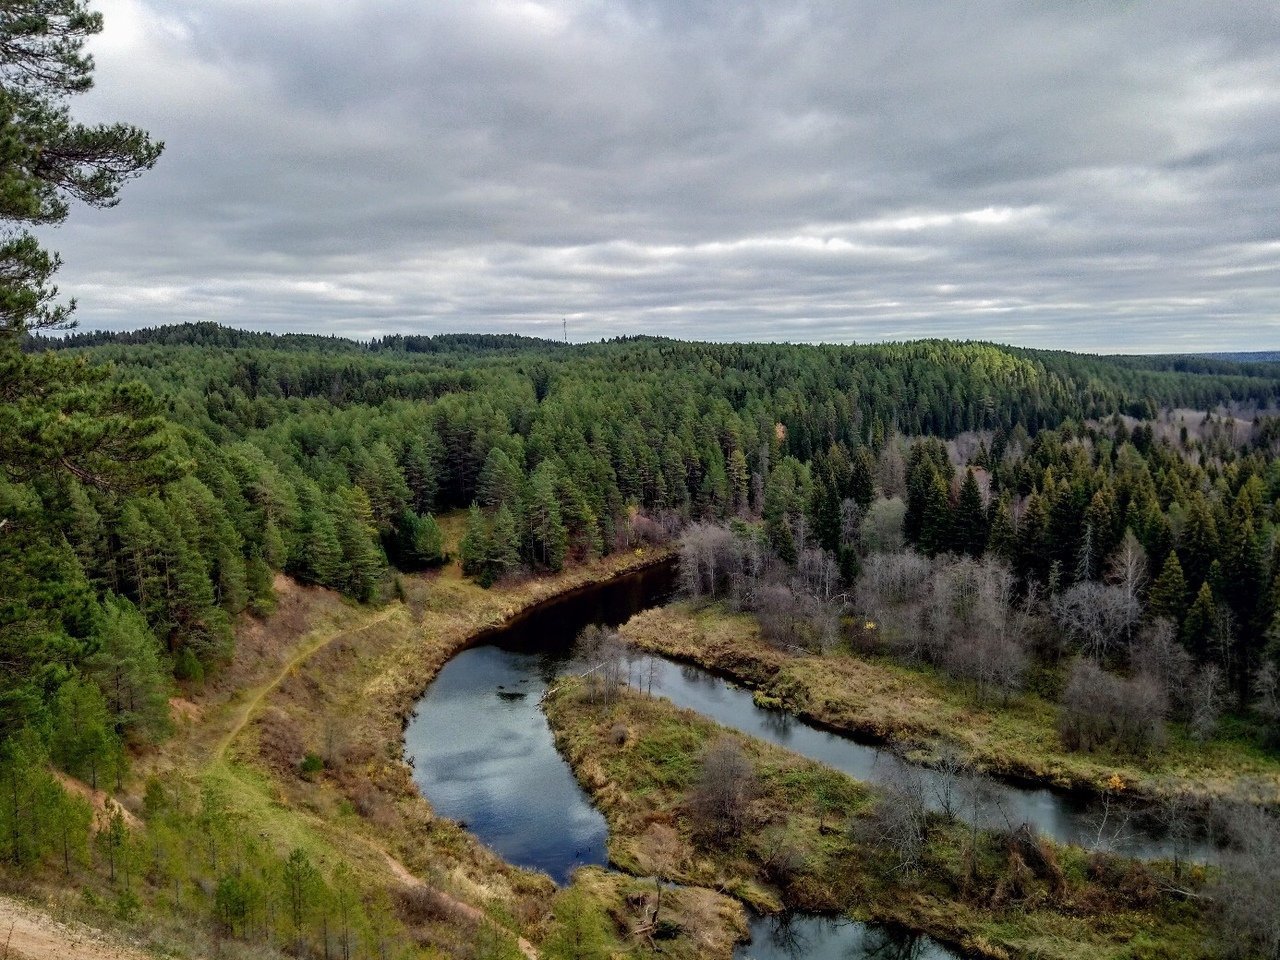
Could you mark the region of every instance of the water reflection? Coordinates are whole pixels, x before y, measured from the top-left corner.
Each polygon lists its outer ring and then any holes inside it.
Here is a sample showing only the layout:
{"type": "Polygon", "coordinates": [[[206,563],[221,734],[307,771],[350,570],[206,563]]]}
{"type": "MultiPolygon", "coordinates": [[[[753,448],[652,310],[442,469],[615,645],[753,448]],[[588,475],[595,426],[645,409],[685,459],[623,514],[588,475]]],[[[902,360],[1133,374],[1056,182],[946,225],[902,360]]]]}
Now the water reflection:
{"type": "MultiPolygon", "coordinates": [[[[605,863],[606,827],[557,751],[538,700],[570,662],[574,640],[583,627],[595,623],[614,626],[671,596],[675,565],[667,563],[560,598],[481,638],[482,644],[452,658],[423,697],[406,732],[406,750],[415,763],[415,780],[440,814],[461,821],[511,863],[544,870],[560,883],[581,863],[605,863]]],[[[789,749],[868,782],[884,782],[907,770],[919,770],[890,751],[812,727],[787,712],[757,707],[751,693],[697,667],[633,653],[624,672],[631,686],[671,699],[726,726],[789,749]]],[[[1053,839],[1096,847],[1101,839],[1113,849],[1141,857],[1170,856],[1175,845],[1146,823],[1128,823],[1120,834],[1108,836],[1113,825],[1124,820],[1111,811],[1106,829],[1099,829],[1100,814],[1081,800],[1045,789],[1027,789],[983,777],[962,783],[926,770],[926,797],[932,806],[997,829],[1027,823],[1053,839]]],[[[1190,858],[1207,859],[1212,845],[1197,841],[1190,858]]]]}
{"type": "Polygon", "coordinates": [[[871,926],[843,918],[804,914],[779,914],[754,918],[750,924],[751,941],[737,949],[734,956],[740,960],[873,960],[955,960],[957,955],[929,937],[882,926],[871,926]]]}
{"type": "MultiPolygon", "coordinates": [[[[922,768],[881,747],[867,744],[810,725],[788,712],[758,706],[750,692],[700,668],[652,656],[643,666],[642,674],[653,679],[653,694],[695,711],[727,727],[814,759],[864,782],[881,783],[902,778],[905,773],[922,779],[925,800],[932,810],[951,813],[984,827],[1007,829],[1026,823],[1053,840],[1092,848],[1103,847],[1128,855],[1145,858],[1168,857],[1174,854],[1175,842],[1144,822],[1126,821],[1122,811],[1113,808],[1106,813],[1083,799],[1041,788],[1025,788],[986,777],[963,778],[922,768]]],[[[1184,842],[1182,853],[1186,859],[1208,859],[1214,848],[1207,838],[1200,838],[1188,852],[1184,842]]]]}
{"type": "Polygon", "coordinates": [[[603,816],[593,807],[557,748],[538,701],[568,665],[574,639],[583,627],[594,622],[615,625],[671,594],[674,567],[667,563],[546,604],[484,639],[489,642],[458,653],[448,662],[422,698],[405,732],[406,752],[414,761],[414,779],[439,815],[458,820],[510,863],[547,872],[557,883],[564,883],[579,865],[606,863],[607,828],[603,816]]]}

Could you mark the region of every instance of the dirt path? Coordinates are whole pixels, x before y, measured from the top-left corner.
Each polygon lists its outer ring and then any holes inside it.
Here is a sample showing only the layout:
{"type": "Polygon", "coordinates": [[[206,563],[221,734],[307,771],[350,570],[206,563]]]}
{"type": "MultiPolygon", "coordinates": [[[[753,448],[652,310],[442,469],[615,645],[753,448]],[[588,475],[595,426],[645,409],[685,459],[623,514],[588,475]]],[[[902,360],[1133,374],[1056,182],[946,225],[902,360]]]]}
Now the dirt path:
{"type": "Polygon", "coordinates": [[[0,957],[4,960],[151,960],[150,954],[111,938],[101,931],[80,925],[59,922],[43,912],[0,894],[0,957]]]}
{"type": "MultiPolygon", "coordinates": [[[[297,668],[310,658],[340,638],[353,636],[384,622],[392,616],[397,608],[389,607],[361,625],[350,629],[336,630],[317,638],[299,650],[267,681],[251,689],[242,705],[236,710],[232,726],[218,743],[209,763],[215,764],[224,759],[233,742],[249,723],[264,700],[297,668]]],[[[382,859],[396,880],[403,885],[410,888],[427,886],[424,882],[413,874],[406,866],[376,841],[360,834],[352,834],[349,838],[357,840],[382,859]]],[[[435,890],[437,894],[449,900],[458,913],[476,922],[500,926],[476,907],[440,890],[435,890]]],[[[528,960],[539,960],[539,951],[523,937],[517,937],[518,947],[528,960]]],[[[302,814],[311,820],[312,815],[302,814]]],[[[63,960],[80,960],[68,957],[63,960]]],[[[1,953],[0,960],[6,960],[1,953]]]]}
{"type": "Polygon", "coordinates": [[[345,630],[336,630],[320,637],[295,653],[270,680],[250,690],[247,699],[236,711],[232,726],[217,744],[210,762],[215,763],[225,758],[227,750],[249,722],[255,712],[267,695],[279,686],[290,673],[305,661],[341,637],[354,636],[388,620],[398,608],[389,607],[358,627],[345,630]]]}

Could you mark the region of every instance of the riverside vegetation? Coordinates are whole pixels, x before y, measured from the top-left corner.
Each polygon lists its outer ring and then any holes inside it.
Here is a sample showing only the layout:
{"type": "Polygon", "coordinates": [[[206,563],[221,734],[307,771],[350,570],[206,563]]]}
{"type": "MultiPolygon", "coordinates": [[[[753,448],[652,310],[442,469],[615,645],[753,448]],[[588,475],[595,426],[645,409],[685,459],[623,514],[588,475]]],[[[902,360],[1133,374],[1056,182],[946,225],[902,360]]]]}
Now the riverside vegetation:
{"type": "MultiPolygon", "coordinates": [[[[1035,735],[1050,765],[1079,752],[1140,758],[1125,779],[1143,785],[1164,737],[1214,793],[1233,792],[1243,772],[1273,779],[1277,723],[1277,625],[1280,380],[1273,365],[1180,357],[1104,358],[946,341],[849,347],[689,344],[645,337],[577,347],[510,336],[389,337],[371,342],[247,333],[205,323],[115,335],[41,336],[71,321],[51,282],[59,262],[26,229],[63,221],[75,201],[106,207],[160,156],[160,145],[128,124],[79,125],[68,105],[93,82],[84,44],[102,25],[82,0],[21,0],[0,10],[0,219],[0,756],[0,848],[4,883],[174,951],[309,956],[572,956],[713,950],[688,938],[697,918],[721,918],[729,942],[742,919],[732,900],[696,889],[660,898],[682,934],[656,944],[638,879],[590,870],[567,891],[502,863],[457,826],[431,817],[400,761],[399,724],[440,663],[478,631],[540,597],[645,560],[690,523],[740,523],[742,534],[695,526],[688,543],[703,543],[702,591],[762,613],[766,639],[831,655],[843,648],[895,657],[904,670],[966,684],[987,702],[1055,704],[1060,744],[1035,735]],[[734,554],[773,572],[723,583],[718,560],[724,539],[756,545],[734,554]],[[876,624],[873,638],[849,628],[853,612],[876,624]],[[748,582],[762,591],[750,601],[732,592],[748,582]]],[[[1163,890],[1147,903],[1165,945],[1217,919],[1234,935],[1203,948],[1275,956],[1280,936],[1255,906],[1275,891],[1274,823],[1252,803],[1236,810],[1258,856],[1238,856],[1173,905],[1163,890]],[[1212,886],[1234,876],[1233,896],[1212,886]]],[[[1079,853],[1055,853],[1067,887],[1036,873],[1034,843],[1017,852],[1058,943],[1072,939],[1054,919],[1101,880],[1072,875],[1079,853]]],[[[1038,949],[980,916],[972,930],[1017,950],[1038,949]]],[[[973,845],[970,854],[988,879],[1009,848],[973,845]]],[[[691,771],[702,742],[658,739],[691,771]]],[[[854,842],[819,823],[820,848],[854,842]]],[[[842,785],[851,810],[866,802],[862,787],[842,785]]]]}

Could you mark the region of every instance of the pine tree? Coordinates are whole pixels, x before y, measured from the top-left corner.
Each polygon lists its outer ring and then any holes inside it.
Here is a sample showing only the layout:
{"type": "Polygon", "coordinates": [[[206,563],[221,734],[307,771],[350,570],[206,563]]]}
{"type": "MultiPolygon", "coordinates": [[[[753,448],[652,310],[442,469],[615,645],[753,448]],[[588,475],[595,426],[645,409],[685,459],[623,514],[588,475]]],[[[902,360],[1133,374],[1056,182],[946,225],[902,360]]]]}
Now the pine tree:
{"type": "MultiPolygon", "coordinates": [[[[46,225],[58,224],[67,217],[72,199],[100,208],[116,204],[122,184],[153,166],[164,146],[151,141],[143,130],[123,124],[88,126],[73,121],[67,104],[70,97],[86,92],[92,85],[93,58],[83,51],[87,41],[102,30],[102,15],[88,11],[86,0],[22,0],[8,5],[0,22],[0,46],[5,52],[4,82],[0,94],[0,219],[10,223],[46,225]]],[[[56,304],[57,289],[49,283],[60,259],[42,250],[31,233],[10,231],[0,248],[0,338],[10,338],[32,329],[65,327],[72,308],[56,304]]]]}
{"type": "Polygon", "coordinates": [[[468,576],[479,577],[484,573],[486,560],[492,553],[490,542],[490,524],[477,505],[473,503],[469,511],[467,525],[459,546],[459,556],[463,573],[468,576]]]}
{"type": "Polygon", "coordinates": [[[74,676],[59,688],[54,704],[51,740],[53,759],[65,771],[86,781],[95,789],[101,778],[107,779],[113,771],[113,764],[122,759],[105,699],[96,686],[74,676]]]}
{"type": "Polygon", "coordinates": [[[330,511],[318,503],[303,512],[303,532],[299,545],[299,576],[305,581],[332,587],[340,587],[343,568],[343,553],[336,522],[330,511]]]}
{"type": "Polygon", "coordinates": [[[494,509],[503,504],[507,504],[512,511],[518,511],[521,492],[524,482],[523,472],[511,460],[503,449],[495,447],[490,450],[481,470],[477,484],[477,501],[482,507],[494,509]]]}
{"type": "Polygon", "coordinates": [[[257,546],[253,546],[245,563],[246,588],[250,599],[249,604],[252,611],[256,616],[265,617],[275,609],[276,599],[273,574],[262,553],[257,546]]]}
{"type": "Polygon", "coordinates": [[[410,506],[418,514],[425,515],[435,511],[439,485],[437,475],[441,444],[437,435],[429,432],[411,437],[406,443],[400,457],[401,470],[410,493],[410,506]]]}
{"type": "Polygon", "coordinates": [[[519,561],[518,549],[519,539],[517,524],[511,511],[506,504],[502,504],[495,513],[490,530],[485,558],[485,574],[489,582],[481,584],[487,586],[515,568],[519,561]]]}
{"type": "Polygon", "coordinates": [[[365,463],[359,477],[359,485],[368,497],[373,524],[379,533],[389,533],[394,519],[405,509],[411,498],[411,493],[390,450],[384,442],[377,442],[369,447],[365,463]]]}
{"type": "Polygon", "coordinates": [[[534,472],[531,478],[526,522],[529,533],[529,557],[535,563],[553,571],[562,569],[568,546],[568,534],[562,519],[559,500],[556,495],[556,471],[550,461],[544,461],[534,472]]]}
{"type": "Polygon", "coordinates": [[[399,514],[395,521],[391,549],[394,561],[401,569],[410,570],[422,569],[445,562],[443,535],[434,517],[428,515],[424,517],[406,509],[399,514]]]}
{"type": "Polygon", "coordinates": [[[735,447],[730,455],[727,470],[727,479],[730,501],[730,507],[735,515],[743,515],[749,511],[749,485],[750,481],[749,470],[745,455],[740,448],[735,447]]]}
{"type": "Polygon", "coordinates": [[[96,649],[86,663],[89,674],[105,696],[115,732],[133,741],[153,740],[167,732],[169,725],[167,670],[161,660],[159,644],[136,607],[125,598],[109,597],[105,600],[102,621],[96,637],[96,649]]]}
{"type": "Polygon", "coordinates": [[[352,487],[341,491],[335,496],[333,505],[337,538],[342,554],[342,582],[344,592],[363,603],[373,599],[385,566],[381,552],[376,544],[377,533],[368,499],[361,487],[352,487]]]}

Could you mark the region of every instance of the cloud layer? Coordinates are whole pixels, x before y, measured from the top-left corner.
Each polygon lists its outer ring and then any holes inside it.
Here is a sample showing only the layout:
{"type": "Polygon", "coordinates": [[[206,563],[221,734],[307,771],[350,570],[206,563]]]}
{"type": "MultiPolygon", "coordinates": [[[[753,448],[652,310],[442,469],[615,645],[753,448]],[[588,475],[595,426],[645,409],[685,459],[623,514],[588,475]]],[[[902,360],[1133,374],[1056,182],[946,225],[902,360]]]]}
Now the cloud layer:
{"type": "Polygon", "coordinates": [[[640,332],[707,339],[862,341],[944,335],[1112,352],[1280,347],[1280,9],[1273,3],[1081,2],[933,3],[647,0],[112,0],[96,50],[99,86],[75,106],[82,117],[136,121],[167,142],[166,156],[111,212],[80,211],[47,239],[64,253],[63,290],[79,298],[82,327],[117,329],[202,318],[253,328],[347,334],[495,329],[558,336],[565,317],[573,340],[640,332]]]}

